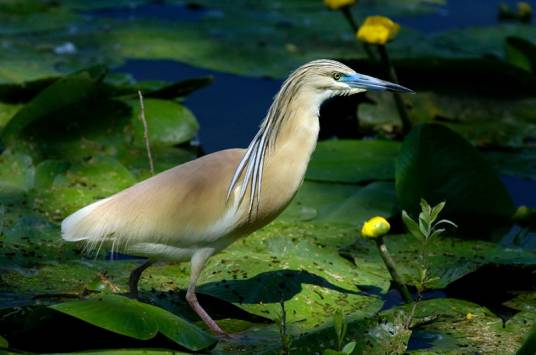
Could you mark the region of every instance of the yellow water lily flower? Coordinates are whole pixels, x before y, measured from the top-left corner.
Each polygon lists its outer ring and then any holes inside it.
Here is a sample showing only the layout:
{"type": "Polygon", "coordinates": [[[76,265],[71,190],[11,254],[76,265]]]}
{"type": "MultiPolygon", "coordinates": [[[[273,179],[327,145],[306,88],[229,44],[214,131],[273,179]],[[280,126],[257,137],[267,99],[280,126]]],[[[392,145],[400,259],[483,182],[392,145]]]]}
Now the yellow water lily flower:
{"type": "Polygon", "coordinates": [[[368,16],[355,35],[360,41],[371,44],[383,45],[396,37],[401,26],[385,16],[368,16]]]}
{"type": "Polygon", "coordinates": [[[333,10],[337,10],[343,7],[349,6],[354,4],[357,1],[355,0],[324,0],[324,3],[329,9],[333,10]]]}
{"type": "Polygon", "coordinates": [[[526,2],[519,2],[517,3],[518,13],[521,18],[528,18],[532,17],[532,8],[530,4],[526,2]]]}
{"type": "Polygon", "coordinates": [[[368,238],[375,238],[380,237],[388,233],[390,229],[390,225],[386,219],[379,216],[377,216],[370,219],[364,223],[361,232],[362,236],[368,238]]]}

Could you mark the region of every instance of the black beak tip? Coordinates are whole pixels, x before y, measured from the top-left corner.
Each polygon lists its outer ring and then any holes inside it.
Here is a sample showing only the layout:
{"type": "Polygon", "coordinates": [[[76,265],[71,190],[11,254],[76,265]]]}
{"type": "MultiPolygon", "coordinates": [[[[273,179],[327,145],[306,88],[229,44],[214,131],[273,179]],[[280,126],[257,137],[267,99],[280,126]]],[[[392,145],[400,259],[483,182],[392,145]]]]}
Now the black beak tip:
{"type": "Polygon", "coordinates": [[[403,86],[395,84],[391,84],[387,86],[387,90],[389,91],[401,93],[406,93],[415,94],[415,91],[412,90],[403,86]]]}

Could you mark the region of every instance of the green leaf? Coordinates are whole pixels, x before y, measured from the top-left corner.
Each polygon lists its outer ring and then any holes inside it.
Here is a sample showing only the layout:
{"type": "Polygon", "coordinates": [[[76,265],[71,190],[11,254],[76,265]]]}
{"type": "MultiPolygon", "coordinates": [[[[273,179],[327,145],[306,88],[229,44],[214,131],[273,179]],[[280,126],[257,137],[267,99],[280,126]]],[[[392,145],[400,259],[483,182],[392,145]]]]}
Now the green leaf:
{"type": "Polygon", "coordinates": [[[494,226],[508,223],[514,212],[514,206],[512,200],[503,184],[491,167],[477,151],[467,142],[458,135],[444,126],[425,124],[414,128],[404,141],[396,168],[396,188],[398,200],[401,207],[411,213],[415,213],[421,197],[434,204],[444,200],[449,201],[442,213],[446,218],[456,221],[460,226],[460,230],[468,231],[478,229],[482,236],[486,236],[482,232],[494,226]]]}
{"type": "Polygon", "coordinates": [[[529,334],[525,340],[525,341],[522,346],[516,353],[516,355],[530,355],[536,353],[536,323],[534,323],[529,334]]]}
{"type": "MultiPolygon", "coordinates": [[[[525,322],[532,322],[536,320],[535,315],[528,312],[521,312],[503,324],[503,320],[498,317],[486,308],[466,301],[442,298],[422,301],[417,304],[414,315],[417,326],[413,328],[413,339],[418,343],[426,339],[426,348],[420,349],[414,349],[414,351],[424,350],[430,353],[459,353],[462,348],[464,353],[509,354],[514,353],[520,346],[524,338],[530,332],[525,322]],[[420,319],[424,320],[438,318],[432,321],[425,321],[423,325],[418,325],[420,319]],[[471,317],[466,316],[470,313],[471,317]]],[[[409,312],[411,305],[399,307],[409,312]]]]}
{"type": "Polygon", "coordinates": [[[347,329],[347,324],[345,320],[344,316],[341,310],[339,309],[334,313],[333,320],[338,343],[338,349],[342,349],[342,344],[346,335],[347,329]]]}
{"type": "Polygon", "coordinates": [[[396,203],[393,183],[384,182],[376,182],[363,186],[344,184],[334,184],[306,181],[301,187],[293,201],[281,216],[282,220],[293,221],[310,221],[324,223],[342,223],[357,226],[361,225],[372,216],[379,215],[388,218],[396,214],[396,203]]]}
{"type": "Polygon", "coordinates": [[[10,142],[23,130],[31,124],[39,120],[52,116],[58,111],[70,106],[77,105],[84,101],[88,101],[96,96],[100,87],[99,84],[106,72],[106,68],[98,66],[94,67],[78,72],[73,73],[63,78],[59,79],[42,91],[14,115],[2,132],[2,136],[6,141],[10,142]]]}
{"type": "Polygon", "coordinates": [[[0,348],[7,348],[8,346],[8,341],[6,339],[1,336],[0,337],[0,348]]]}
{"type": "Polygon", "coordinates": [[[52,183],[48,188],[36,190],[34,194],[35,197],[34,202],[36,208],[42,213],[54,220],[60,220],[64,218],[69,214],[86,205],[95,201],[109,196],[134,184],[136,181],[131,173],[121,164],[113,158],[97,157],[83,163],[74,164],[67,170],[63,173],[57,175],[52,179],[52,183]]]}
{"type": "Polygon", "coordinates": [[[27,155],[6,150],[0,156],[0,196],[20,193],[29,190],[33,185],[35,171],[31,157],[27,155]]]}
{"type": "Polygon", "coordinates": [[[402,213],[402,219],[406,227],[411,234],[418,239],[423,240],[427,238],[425,236],[420,229],[418,224],[409,216],[405,210],[403,210],[402,213]]]}
{"type": "Polygon", "coordinates": [[[429,223],[433,222],[427,218],[432,215],[431,214],[432,210],[431,207],[426,200],[421,198],[420,202],[420,206],[422,211],[426,217],[426,221],[429,223]]]}
{"type": "Polygon", "coordinates": [[[51,308],[112,332],[142,340],[152,339],[159,332],[178,344],[194,351],[206,349],[215,344],[217,340],[203,331],[182,319],[160,308],[117,295],[107,295],[82,301],[66,302],[51,306],[51,308]]]}
{"type": "MultiPolygon", "coordinates": [[[[184,106],[176,102],[157,99],[144,99],[145,115],[148,127],[149,139],[150,143],[172,146],[190,141],[197,133],[199,125],[192,113],[184,106]]],[[[143,123],[140,118],[140,108],[139,101],[135,100],[128,102],[132,108],[132,124],[134,131],[134,136],[135,144],[140,147],[145,147],[143,123]]]]}
{"type": "Polygon", "coordinates": [[[356,341],[351,341],[353,342],[348,343],[343,347],[342,352],[346,354],[351,354],[354,350],[355,349],[357,344],[356,341]]]}
{"type": "MultiPolygon", "coordinates": [[[[439,277],[426,285],[427,289],[441,289],[453,282],[487,264],[512,265],[532,265],[536,256],[535,252],[527,251],[520,247],[509,247],[497,245],[496,243],[478,240],[465,240],[443,236],[430,239],[426,247],[428,255],[427,260],[427,272],[429,277],[439,277]]],[[[421,241],[410,234],[404,235],[391,235],[385,239],[385,243],[397,266],[398,272],[408,285],[418,286],[421,278],[420,271],[422,267],[420,258],[421,248],[421,241]]],[[[355,240],[355,244],[344,249],[344,253],[354,258],[356,266],[376,263],[385,277],[389,277],[388,271],[382,262],[381,258],[373,244],[360,238],[355,240]]]]}
{"type": "Polygon", "coordinates": [[[430,223],[433,223],[438,217],[441,212],[445,206],[446,202],[444,201],[441,202],[432,208],[430,215],[430,223]]]}
{"type": "Polygon", "coordinates": [[[506,39],[506,58],[508,62],[525,70],[534,74],[536,74],[536,45],[522,38],[512,36],[506,39]]]}
{"type": "Polygon", "coordinates": [[[306,175],[306,180],[348,183],[361,183],[382,180],[392,180],[394,177],[394,171],[395,161],[401,145],[397,142],[373,140],[330,140],[317,143],[317,147],[311,158],[306,175]]]}
{"type": "Polygon", "coordinates": [[[23,105],[19,104],[10,104],[2,102],[0,102],[0,131],[6,126],[11,119],[23,105]]]}
{"type": "Polygon", "coordinates": [[[419,214],[419,228],[420,232],[424,235],[427,240],[429,236],[431,231],[431,227],[429,219],[429,215],[426,215],[424,211],[419,214]]]}
{"type": "MultiPolygon", "coordinates": [[[[357,268],[339,255],[336,245],[346,244],[355,238],[356,232],[354,228],[321,224],[289,223],[276,222],[233,245],[216,256],[210,259],[200,279],[198,293],[209,294],[232,303],[249,312],[266,318],[277,319],[280,313],[280,302],[284,300],[288,324],[297,331],[306,331],[332,321],[335,310],[339,309],[345,314],[351,312],[360,316],[373,314],[383,302],[375,296],[369,296],[360,290],[360,286],[373,285],[378,292],[384,292],[389,284],[389,275],[379,273],[381,264],[364,262],[357,268]]],[[[332,328],[331,337],[336,339],[332,328]]]]}
{"type": "Polygon", "coordinates": [[[53,185],[56,176],[62,174],[68,169],[70,164],[68,162],[59,160],[46,160],[41,162],[37,165],[35,169],[34,188],[39,189],[44,189],[48,188],[53,185]]]}

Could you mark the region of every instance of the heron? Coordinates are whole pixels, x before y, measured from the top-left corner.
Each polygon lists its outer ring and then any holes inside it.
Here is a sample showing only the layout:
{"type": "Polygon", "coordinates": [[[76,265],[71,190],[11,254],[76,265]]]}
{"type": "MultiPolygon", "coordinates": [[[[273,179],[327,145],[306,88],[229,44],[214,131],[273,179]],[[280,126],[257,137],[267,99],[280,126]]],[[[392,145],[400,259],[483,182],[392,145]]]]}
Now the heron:
{"type": "Polygon", "coordinates": [[[228,149],[209,154],[162,172],[106,198],[97,201],[75,212],[63,220],[61,226],[62,238],[67,241],[85,241],[87,250],[99,250],[102,246],[116,252],[148,258],[132,271],[129,278],[129,292],[133,297],[138,297],[138,283],[143,271],[156,261],[190,262],[191,268],[186,301],[213,333],[223,336],[227,335],[201,306],[195,292],[197,280],[207,260],[237,240],[266,225],[277,217],[289,204],[302,183],[310,157],[316,146],[319,129],[319,112],[321,104],[328,98],[368,91],[389,91],[407,93],[414,92],[403,86],[358,73],[346,65],[333,60],[321,59],[304,64],[290,74],[275,97],[259,129],[247,149],[228,149]]]}

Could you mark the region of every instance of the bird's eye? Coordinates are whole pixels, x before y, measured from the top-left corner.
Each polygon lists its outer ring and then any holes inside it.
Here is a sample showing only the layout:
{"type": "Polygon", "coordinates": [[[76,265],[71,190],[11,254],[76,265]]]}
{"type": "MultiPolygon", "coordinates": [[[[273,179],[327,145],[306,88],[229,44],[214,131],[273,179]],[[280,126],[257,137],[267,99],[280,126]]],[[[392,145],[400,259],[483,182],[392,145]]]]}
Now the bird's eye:
{"type": "Polygon", "coordinates": [[[339,81],[341,79],[342,75],[341,73],[337,72],[336,72],[332,74],[333,79],[337,81],[339,81]]]}

